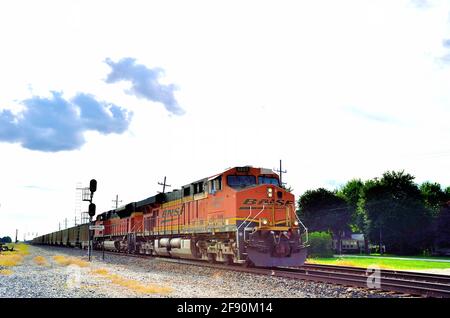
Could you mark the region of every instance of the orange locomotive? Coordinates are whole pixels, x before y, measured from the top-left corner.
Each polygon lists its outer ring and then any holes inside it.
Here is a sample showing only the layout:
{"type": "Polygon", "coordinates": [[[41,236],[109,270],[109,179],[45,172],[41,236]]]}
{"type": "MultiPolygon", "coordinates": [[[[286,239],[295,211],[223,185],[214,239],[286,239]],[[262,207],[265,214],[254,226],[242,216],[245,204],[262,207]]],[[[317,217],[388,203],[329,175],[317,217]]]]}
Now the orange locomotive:
{"type": "Polygon", "coordinates": [[[104,225],[104,231],[94,231],[94,247],[109,250],[192,259],[201,259],[213,262],[238,263],[260,266],[298,266],[304,263],[306,256],[306,246],[301,234],[305,232],[307,241],[307,230],[296,216],[294,196],[280,186],[279,177],[271,169],[247,167],[232,168],[214,176],[196,181],[171,192],[158,194],[141,201],[128,204],[120,208],[97,215],[96,225],[104,225]]]}

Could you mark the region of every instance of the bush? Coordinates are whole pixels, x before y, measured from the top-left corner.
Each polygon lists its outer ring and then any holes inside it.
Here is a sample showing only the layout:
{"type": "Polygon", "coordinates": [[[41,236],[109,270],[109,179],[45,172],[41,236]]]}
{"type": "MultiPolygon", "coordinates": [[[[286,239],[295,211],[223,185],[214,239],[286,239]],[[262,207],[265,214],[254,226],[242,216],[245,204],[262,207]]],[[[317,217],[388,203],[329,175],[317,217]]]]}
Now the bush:
{"type": "Polygon", "coordinates": [[[308,248],[308,257],[333,257],[332,241],[332,237],[330,233],[324,232],[312,232],[309,236],[309,242],[310,246],[308,248]]]}
{"type": "Polygon", "coordinates": [[[6,236],[0,239],[0,243],[12,243],[12,239],[8,236],[6,236]]]}

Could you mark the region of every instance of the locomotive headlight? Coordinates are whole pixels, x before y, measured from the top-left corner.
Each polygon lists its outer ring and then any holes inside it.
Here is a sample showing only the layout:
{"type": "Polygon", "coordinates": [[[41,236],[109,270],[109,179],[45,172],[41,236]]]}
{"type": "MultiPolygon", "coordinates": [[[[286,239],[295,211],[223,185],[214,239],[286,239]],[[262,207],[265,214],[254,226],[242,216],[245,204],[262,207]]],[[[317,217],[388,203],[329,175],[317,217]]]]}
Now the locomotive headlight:
{"type": "Polygon", "coordinates": [[[273,189],[269,187],[268,189],[267,187],[267,193],[268,197],[272,197],[273,195],[273,189]]]}
{"type": "Polygon", "coordinates": [[[264,218],[262,220],[261,218],[261,222],[263,225],[267,225],[268,224],[268,220],[264,218]]]}
{"type": "Polygon", "coordinates": [[[299,224],[299,223],[296,219],[294,222],[295,227],[296,226],[300,225],[299,224]]]}

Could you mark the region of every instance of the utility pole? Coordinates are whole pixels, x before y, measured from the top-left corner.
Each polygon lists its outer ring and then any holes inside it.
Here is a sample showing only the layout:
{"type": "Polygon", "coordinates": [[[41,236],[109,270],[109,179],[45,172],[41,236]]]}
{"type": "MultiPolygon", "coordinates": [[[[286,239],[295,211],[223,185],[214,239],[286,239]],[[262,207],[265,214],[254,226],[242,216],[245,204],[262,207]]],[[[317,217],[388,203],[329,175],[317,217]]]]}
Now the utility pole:
{"type": "Polygon", "coordinates": [[[16,232],[15,243],[19,242],[18,241],[18,229],[16,229],[16,232]]]}
{"type": "Polygon", "coordinates": [[[382,242],[382,230],[381,225],[380,223],[379,234],[379,249],[380,255],[383,255],[382,242]]]}
{"type": "Polygon", "coordinates": [[[67,229],[67,218],[65,218],[65,229],[67,229]]]}
{"type": "Polygon", "coordinates": [[[115,207],[117,210],[119,202],[120,202],[121,204],[122,200],[119,201],[118,196],[119,195],[116,195],[116,199],[111,201],[115,203],[115,207]]]}
{"type": "Polygon", "coordinates": [[[283,173],[287,173],[287,170],[284,170],[283,172],[282,167],[282,160],[279,160],[279,170],[275,169],[274,168],[275,172],[278,172],[280,176],[280,184],[282,188],[284,184],[282,181],[282,175],[283,173]]]}
{"type": "Polygon", "coordinates": [[[59,230],[61,230],[61,222],[59,222],[59,230]]]}
{"type": "MultiPolygon", "coordinates": [[[[158,184],[163,186],[163,190],[162,193],[165,193],[165,188],[167,187],[171,187],[171,185],[166,184],[166,176],[164,177],[164,181],[163,183],[159,182],[158,183],[158,184]]],[[[159,193],[161,193],[160,191],[159,193]]]]}

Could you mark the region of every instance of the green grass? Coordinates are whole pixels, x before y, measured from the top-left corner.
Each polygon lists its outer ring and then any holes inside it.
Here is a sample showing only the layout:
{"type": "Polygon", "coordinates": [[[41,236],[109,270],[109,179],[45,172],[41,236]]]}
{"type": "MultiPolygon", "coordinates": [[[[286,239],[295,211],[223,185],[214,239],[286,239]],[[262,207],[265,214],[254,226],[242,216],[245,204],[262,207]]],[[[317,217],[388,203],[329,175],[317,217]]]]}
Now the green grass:
{"type": "Polygon", "coordinates": [[[402,256],[391,254],[384,254],[382,255],[375,253],[371,254],[370,255],[370,256],[381,257],[387,257],[406,258],[414,258],[431,259],[442,260],[446,260],[450,261],[450,257],[440,256],[432,256],[420,255],[406,256],[402,256]]]}
{"type": "Polygon", "coordinates": [[[348,266],[357,267],[362,267],[366,268],[372,266],[377,266],[383,269],[412,270],[435,269],[450,269],[450,263],[440,262],[434,262],[415,260],[408,260],[388,259],[380,257],[378,258],[350,257],[341,258],[339,257],[333,257],[331,258],[311,258],[307,259],[308,263],[320,264],[333,265],[348,266]]]}
{"type": "MultiPolygon", "coordinates": [[[[8,243],[5,245],[9,248],[14,247],[14,251],[12,253],[16,253],[18,254],[25,255],[29,254],[29,245],[24,243],[8,243]]],[[[12,252],[7,251],[6,253],[10,253],[12,252]]],[[[4,253],[6,252],[2,252],[4,253]]]]}

